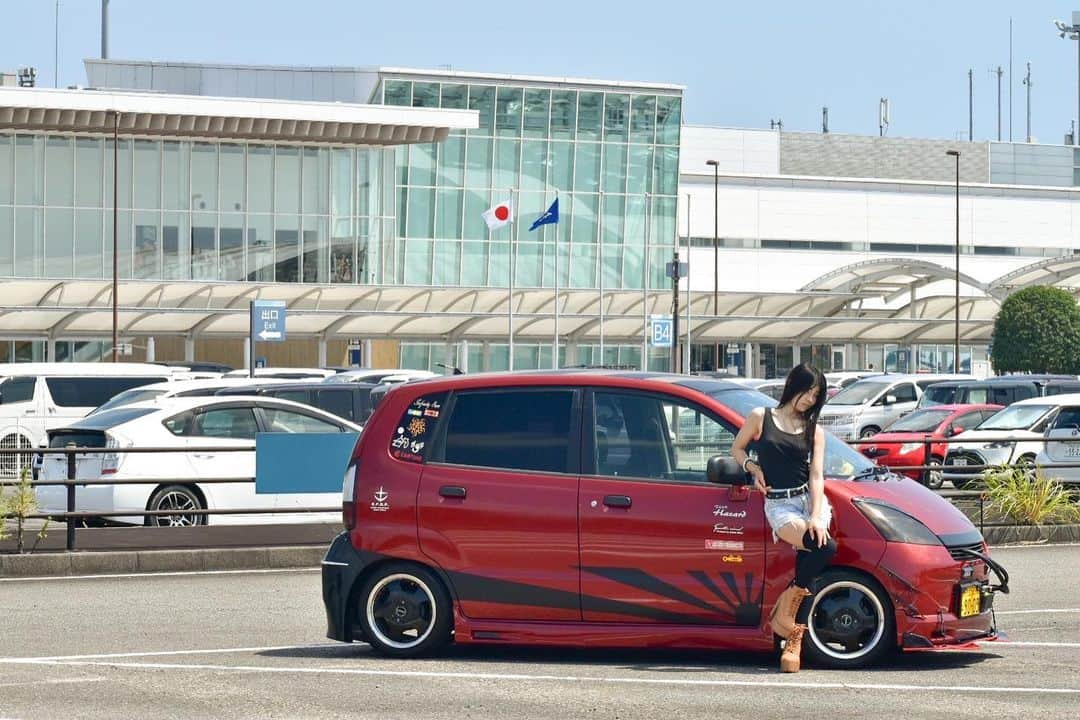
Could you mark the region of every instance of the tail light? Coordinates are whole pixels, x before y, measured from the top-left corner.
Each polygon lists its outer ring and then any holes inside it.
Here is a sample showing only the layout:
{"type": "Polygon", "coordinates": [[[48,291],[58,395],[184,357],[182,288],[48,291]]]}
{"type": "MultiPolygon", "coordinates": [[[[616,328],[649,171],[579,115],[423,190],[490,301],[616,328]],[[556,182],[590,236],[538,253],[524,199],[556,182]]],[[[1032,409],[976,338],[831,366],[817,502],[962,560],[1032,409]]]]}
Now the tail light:
{"type": "MultiPolygon", "coordinates": [[[[103,475],[116,473],[120,462],[120,457],[119,453],[111,452],[107,452],[102,455],[101,474],[103,475]]],[[[118,440],[110,434],[106,433],[106,441],[105,445],[106,449],[113,448],[119,448],[121,446],[118,440]]]]}
{"type": "Polygon", "coordinates": [[[355,526],[355,505],[354,501],[355,483],[359,468],[359,461],[353,461],[348,465],[343,479],[342,504],[342,521],[345,529],[351,531],[355,526]]]}

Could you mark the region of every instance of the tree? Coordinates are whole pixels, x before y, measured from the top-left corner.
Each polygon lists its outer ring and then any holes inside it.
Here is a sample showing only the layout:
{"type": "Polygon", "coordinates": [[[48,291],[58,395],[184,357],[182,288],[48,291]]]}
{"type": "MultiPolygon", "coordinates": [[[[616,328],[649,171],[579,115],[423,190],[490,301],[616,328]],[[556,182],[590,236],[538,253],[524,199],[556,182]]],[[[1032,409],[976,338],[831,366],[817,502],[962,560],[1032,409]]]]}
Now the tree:
{"type": "Polygon", "coordinates": [[[995,369],[1000,372],[1023,372],[1080,374],[1080,310],[1074,297],[1066,291],[1056,287],[1036,286],[1019,290],[1011,295],[1003,302],[994,324],[991,359],[995,369]]]}

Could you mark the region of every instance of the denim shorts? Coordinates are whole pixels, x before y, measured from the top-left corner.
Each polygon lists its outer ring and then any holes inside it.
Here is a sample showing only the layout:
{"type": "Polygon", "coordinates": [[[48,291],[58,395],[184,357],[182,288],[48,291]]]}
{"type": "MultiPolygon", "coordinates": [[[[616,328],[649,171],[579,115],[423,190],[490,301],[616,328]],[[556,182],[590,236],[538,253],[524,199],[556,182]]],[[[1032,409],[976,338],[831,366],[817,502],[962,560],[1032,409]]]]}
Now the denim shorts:
{"type": "MultiPolygon", "coordinates": [[[[801,495],[789,498],[773,499],[766,498],[764,502],[764,511],[768,522],[773,532],[774,542],[778,539],[777,533],[779,529],[795,520],[809,521],[810,513],[810,493],[806,492],[801,495]]],[[[825,504],[823,515],[827,525],[832,523],[832,509],[827,499],[823,498],[825,504]]]]}

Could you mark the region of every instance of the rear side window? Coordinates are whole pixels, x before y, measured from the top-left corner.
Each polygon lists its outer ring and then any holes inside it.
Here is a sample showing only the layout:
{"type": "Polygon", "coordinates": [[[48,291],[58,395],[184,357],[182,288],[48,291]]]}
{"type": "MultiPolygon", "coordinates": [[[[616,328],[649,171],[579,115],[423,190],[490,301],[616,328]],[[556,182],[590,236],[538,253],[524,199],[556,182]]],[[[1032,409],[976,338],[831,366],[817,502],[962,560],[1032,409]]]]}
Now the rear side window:
{"type": "Polygon", "coordinates": [[[334,415],[350,420],[355,420],[355,415],[353,405],[354,394],[350,388],[345,388],[341,390],[320,390],[315,392],[315,406],[334,415]]]}
{"type": "Polygon", "coordinates": [[[196,415],[191,430],[186,434],[198,436],[221,438],[254,440],[258,431],[258,427],[252,408],[244,407],[234,408],[217,408],[204,411],[196,415]]]}
{"type": "Polygon", "coordinates": [[[932,385],[926,388],[924,396],[920,404],[923,407],[935,405],[949,404],[954,402],[958,388],[954,385],[932,385]]]}
{"type": "Polygon", "coordinates": [[[906,383],[893,387],[891,394],[895,395],[897,403],[914,402],[918,399],[916,393],[914,385],[906,383]]]}
{"type": "Polygon", "coordinates": [[[103,404],[119,393],[132,388],[164,381],[162,377],[46,377],[45,381],[53,401],[59,407],[97,407],[103,404]]]}
{"type": "Polygon", "coordinates": [[[1052,425],[1052,429],[1064,428],[1069,429],[1080,428],[1080,408],[1076,407],[1063,407],[1052,425]]]}
{"type": "Polygon", "coordinates": [[[446,393],[438,393],[419,397],[412,401],[399,420],[390,442],[389,450],[392,457],[407,462],[422,463],[427,456],[445,405],[446,393]]]}
{"type": "Polygon", "coordinates": [[[0,404],[9,404],[29,401],[33,400],[37,377],[9,377],[0,384],[0,404]]]}
{"type": "Polygon", "coordinates": [[[454,406],[447,425],[444,458],[446,463],[513,470],[544,472],[569,472],[570,433],[574,395],[572,390],[546,390],[506,390],[494,392],[462,393],[455,396],[454,406]]]}
{"type": "Polygon", "coordinates": [[[310,398],[309,391],[305,390],[285,390],[277,391],[272,390],[262,393],[272,397],[310,405],[310,398]]]}

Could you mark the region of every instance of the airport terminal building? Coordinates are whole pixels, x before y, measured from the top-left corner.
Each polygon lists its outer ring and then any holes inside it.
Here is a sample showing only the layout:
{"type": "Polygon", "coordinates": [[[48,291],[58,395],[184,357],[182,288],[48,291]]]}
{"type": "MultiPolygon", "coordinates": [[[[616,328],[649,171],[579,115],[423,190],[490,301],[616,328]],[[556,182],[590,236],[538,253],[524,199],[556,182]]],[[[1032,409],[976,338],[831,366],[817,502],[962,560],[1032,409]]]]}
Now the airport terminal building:
{"type": "Polygon", "coordinates": [[[272,364],[342,364],[358,357],[367,364],[434,367],[437,362],[478,369],[546,367],[584,363],[668,368],[670,349],[651,344],[652,319],[673,312],[673,291],[664,270],[677,248],[689,268],[678,298],[685,363],[697,370],[728,366],[750,375],[777,375],[801,359],[836,368],[867,365],[901,371],[951,369],[954,341],[956,183],[960,188],[961,361],[965,367],[985,361],[996,308],[1009,292],[1032,282],[1073,286],[1078,160],[1068,146],[917,140],[688,126],[682,123],[683,88],[677,85],[386,68],[294,68],[89,60],[87,90],[0,89],[0,360],[95,359],[111,346],[113,239],[116,216],[117,334],[134,348],[132,358],[245,361],[248,301],[282,299],[288,307],[288,341],[255,349],[272,364]],[[515,222],[490,231],[481,214],[498,204],[510,204],[515,222]],[[529,227],[558,197],[559,223],[529,227]],[[959,171],[946,150],[961,151],[959,171]]]}

